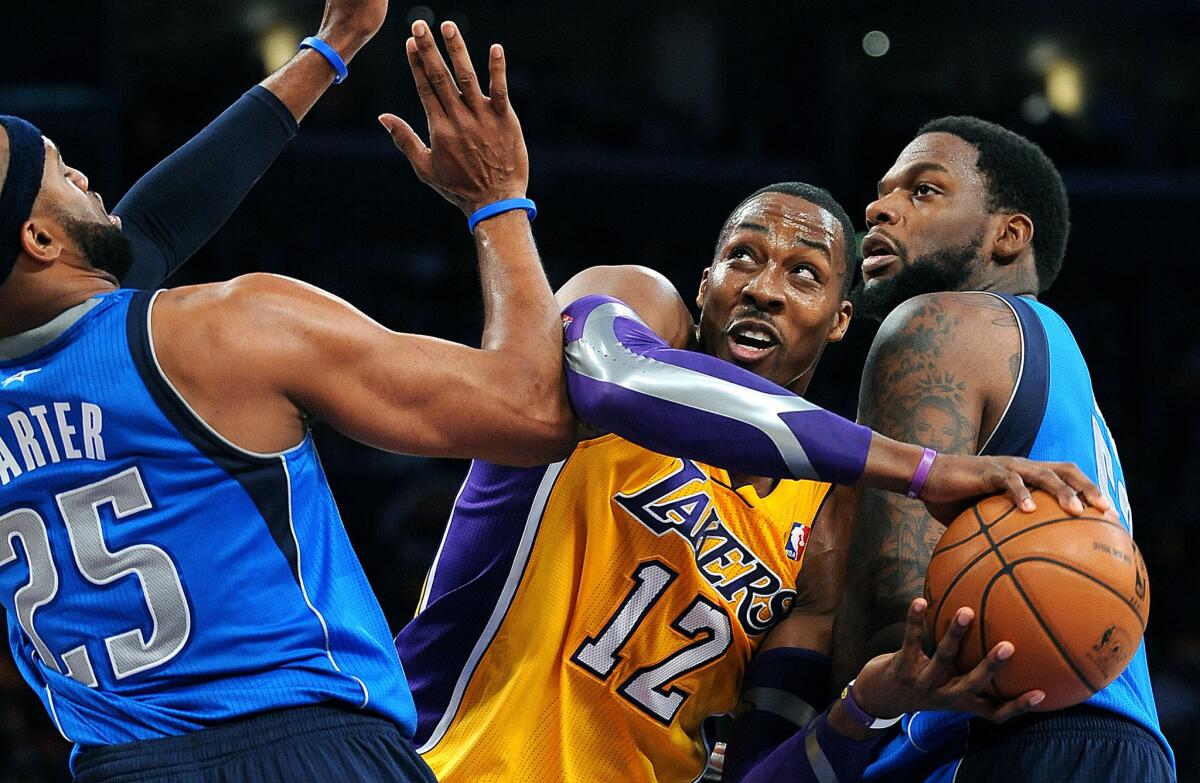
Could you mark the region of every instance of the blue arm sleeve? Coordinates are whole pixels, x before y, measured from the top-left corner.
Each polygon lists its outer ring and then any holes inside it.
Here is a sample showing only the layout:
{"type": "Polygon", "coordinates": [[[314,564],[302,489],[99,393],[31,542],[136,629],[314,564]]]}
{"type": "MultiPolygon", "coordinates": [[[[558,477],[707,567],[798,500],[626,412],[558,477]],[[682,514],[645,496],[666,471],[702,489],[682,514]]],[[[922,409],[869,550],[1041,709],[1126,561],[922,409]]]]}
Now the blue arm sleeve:
{"type": "Polygon", "coordinates": [[[133,288],[156,288],[212,237],[296,133],[298,126],[290,111],[268,90],[260,85],[252,88],[196,136],[142,177],[112,211],[122,219],[122,232],[133,242],[134,262],[121,284],[133,288]]]}
{"type": "Polygon", "coordinates": [[[568,390],[575,413],[587,423],[618,435],[653,451],[689,458],[756,476],[819,480],[842,484],[855,484],[864,470],[872,436],[871,430],[824,410],[785,389],[734,365],[701,353],[672,349],[623,303],[610,297],[586,296],[569,305],[564,312],[564,347],[568,390]]]}

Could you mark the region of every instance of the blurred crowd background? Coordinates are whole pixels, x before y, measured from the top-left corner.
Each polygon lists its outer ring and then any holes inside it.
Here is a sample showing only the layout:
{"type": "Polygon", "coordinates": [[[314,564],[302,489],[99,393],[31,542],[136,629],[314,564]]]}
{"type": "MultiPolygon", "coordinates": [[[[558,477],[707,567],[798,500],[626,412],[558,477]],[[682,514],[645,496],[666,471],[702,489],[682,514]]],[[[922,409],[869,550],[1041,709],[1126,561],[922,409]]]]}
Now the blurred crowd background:
{"type": "MultiPolygon", "coordinates": [[[[393,328],[477,343],[482,319],[472,246],[462,215],[419,183],[374,118],[389,110],[424,128],[402,47],[412,19],[457,21],[478,61],[493,40],[507,45],[512,98],[530,144],[533,196],[542,212],[534,227],[552,284],[597,263],[640,263],[662,270],[691,299],[725,216],[746,194],[773,181],[801,179],[830,189],[863,230],[863,212],[881,175],[924,120],[946,114],[970,113],[1005,124],[1040,143],[1062,169],[1071,199],[1073,228],[1064,272],[1044,299],[1070,322],[1092,367],[1097,396],[1121,449],[1138,540],[1149,566],[1154,601],[1147,641],[1161,719],[1178,755],[1182,782],[1200,778],[1200,617],[1197,613],[1200,488],[1200,322],[1197,315],[1200,194],[1200,1],[1152,0],[928,4],[791,2],[778,4],[705,0],[579,4],[456,0],[427,7],[393,1],[388,23],[352,65],[350,79],[327,94],[284,154],[221,233],[171,282],[218,280],[256,269],[292,275],[333,291],[393,328]]],[[[0,110],[36,121],[112,205],[138,177],[287,57],[320,20],[321,0],[48,0],[5,4],[0,12],[0,110]]],[[[378,453],[321,429],[321,453],[351,536],[395,630],[409,618],[466,464],[378,453]]],[[[67,748],[4,652],[0,654],[0,783],[66,780],[67,748]]],[[[860,367],[876,326],[858,320],[846,341],[828,350],[811,391],[814,400],[853,417],[860,367]]]]}

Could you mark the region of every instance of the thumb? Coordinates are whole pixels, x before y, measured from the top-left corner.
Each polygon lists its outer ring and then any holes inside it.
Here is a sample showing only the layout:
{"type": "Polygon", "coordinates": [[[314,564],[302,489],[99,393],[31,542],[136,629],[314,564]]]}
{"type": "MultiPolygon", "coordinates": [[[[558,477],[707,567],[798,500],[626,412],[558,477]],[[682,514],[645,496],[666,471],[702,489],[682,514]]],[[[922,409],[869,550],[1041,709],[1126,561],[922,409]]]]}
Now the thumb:
{"type": "Polygon", "coordinates": [[[426,169],[431,151],[424,143],[408,123],[394,114],[385,113],[378,117],[379,122],[387,130],[395,145],[407,158],[419,175],[426,169]]]}

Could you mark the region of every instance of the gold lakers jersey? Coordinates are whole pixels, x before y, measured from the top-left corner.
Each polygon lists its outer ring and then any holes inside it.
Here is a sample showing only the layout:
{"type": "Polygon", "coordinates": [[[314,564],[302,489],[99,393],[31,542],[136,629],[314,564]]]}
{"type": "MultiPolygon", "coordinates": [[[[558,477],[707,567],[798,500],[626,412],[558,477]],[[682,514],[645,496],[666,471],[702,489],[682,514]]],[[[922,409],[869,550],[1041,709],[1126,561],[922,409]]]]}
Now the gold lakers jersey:
{"type": "Polygon", "coordinates": [[[490,781],[694,781],[702,775],[710,751],[703,726],[708,717],[731,712],[737,703],[746,666],[767,631],[787,614],[811,525],[830,488],[825,483],[784,481],[763,498],[752,487],[733,488],[726,471],[656,454],[611,435],[581,443],[566,461],[545,468],[515,469],[474,462],[458,498],[416,617],[397,637],[397,646],[414,694],[420,721],[415,743],[442,783],[490,781]]]}

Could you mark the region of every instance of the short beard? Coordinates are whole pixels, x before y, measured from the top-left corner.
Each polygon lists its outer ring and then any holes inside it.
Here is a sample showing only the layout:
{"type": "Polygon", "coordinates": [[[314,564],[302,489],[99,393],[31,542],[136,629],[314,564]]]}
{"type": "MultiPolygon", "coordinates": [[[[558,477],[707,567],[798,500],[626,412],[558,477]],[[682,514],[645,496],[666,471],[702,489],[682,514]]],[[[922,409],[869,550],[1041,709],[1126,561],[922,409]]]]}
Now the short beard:
{"type": "Polygon", "coordinates": [[[917,258],[905,265],[893,275],[879,280],[867,288],[864,282],[859,281],[849,295],[856,315],[876,321],[883,321],[891,311],[910,298],[929,293],[964,290],[983,242],[981,237],[970,244],[957,248],[940,250],[917,258]]]}
{"type": "Polygon", "coordinates": [[[65,219],[64,228],[69,236],[78,246],[83,254],[94,268],[112,275],[120,282],[132,267],[134,258],[132,242],[114,225],[83,221],[76,219],[65,219]]]}

